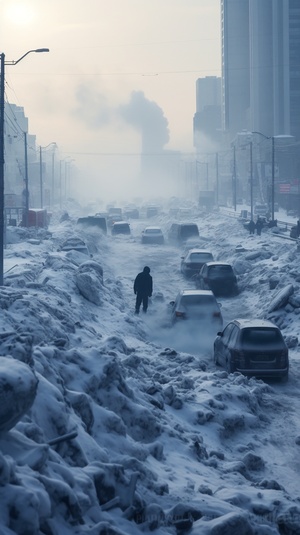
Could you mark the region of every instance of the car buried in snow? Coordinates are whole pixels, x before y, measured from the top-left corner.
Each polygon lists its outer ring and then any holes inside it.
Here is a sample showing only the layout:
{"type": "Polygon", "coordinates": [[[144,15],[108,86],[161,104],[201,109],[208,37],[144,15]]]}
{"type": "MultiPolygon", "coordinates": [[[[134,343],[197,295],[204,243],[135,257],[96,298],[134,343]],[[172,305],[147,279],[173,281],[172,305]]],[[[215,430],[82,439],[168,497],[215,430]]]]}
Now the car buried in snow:
{"type": "Polygon", "coordinates": [[[131,231],[129,223],[126,221],[117,221],[112,225],[111,232],[112,236],[121,235],[131,235],[131,231]]]}
{"type": "Polygon", "coordinates": [[[223,325],[223,319],[220,307],[222,306],[218,303],[213,293],[209,290],[187,290],[181,290],[174,301],[170,302],[171,312],[171,320],[172,326],[178,322],[188,321],[190,323],[194,321],[197,326],[201,325],[205,326],[205,330],[210,330],[216,333],[223,325]]]}
{"type": "Polygon", "coordinates": [[[288,348],[280,330],[277,326],[270,321],[259,319],[235,319],[228,323],[223,331],[217,333],[214,343],[214,361],[216,365],[221,365],[230,373],[237,371],[247,376],[264,377],[270,377],[288,379],[289,363],[288,348]]]}
{"type": "Polygon", "coordinates": [[[203,265],[199,273],[195,278],[196,287],[200,289],[211,290],[215,295],[222,296],[235,296],[239,293],[238,288],[237,277],[231,264],[223,262],[214,261],[208,262],[203,265]]]}
{"type": "Polygon", "coordinates": [[[181,257],[181,272],[185,277],[190,278],[198,274],[203,265],[209,261],[213,261],[213,257],[212,253],[204,249],[193,248],[188,250],[185,255],[181,257]]]}
{"type": "Polygon", "coordinates": [[[85,242],[80,238],[76,236],[74,236],[67,239],[62,243],[58,249],[59,253],[61,251],[68,252],[74,250],[89,256],[93,256],[90,253],[88,248],[85,242]]]}
{"type": "Polygon", "coordinates": [[[151,227],[147,227],[142,231],[141,238],[141,242],[144,244],[163,244],[164,242],[164,236],[160,227],[156,227],[152,226],[151,227]]]}

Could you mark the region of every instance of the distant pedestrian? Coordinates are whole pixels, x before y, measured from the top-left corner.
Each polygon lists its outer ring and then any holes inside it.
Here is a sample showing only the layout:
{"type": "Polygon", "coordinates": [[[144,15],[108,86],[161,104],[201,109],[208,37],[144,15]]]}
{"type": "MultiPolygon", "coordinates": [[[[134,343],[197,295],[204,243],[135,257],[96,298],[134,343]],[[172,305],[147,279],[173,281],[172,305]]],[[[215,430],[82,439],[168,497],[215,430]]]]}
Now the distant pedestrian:
{"type": "Polygon", "coordinates": [[[148,266],[144,266],[143,272],[141,272],[137,275],[134,282],[134,292],[136,296],[135,313],[139,314],[141,303],[143,306],[143,312],[146,313],[148,306],[148,298],[152,296],[153,286],[153,282],[152,277],[150,274],[150,269],[148,266]]]}
{"type": "Polygon", "coordinates": [[[257,235],[261,236],[261,232],[263,227],[263,222],[260,217],[259,219],[258,217],[256,224],[256,229],[257,235]]]}
{"type": "Polygon", "coordinates": [[[251,219],[248,226],[250,236],[252,234],[254,235],[255,230],[256,226],[254,221],[251,219]]]}

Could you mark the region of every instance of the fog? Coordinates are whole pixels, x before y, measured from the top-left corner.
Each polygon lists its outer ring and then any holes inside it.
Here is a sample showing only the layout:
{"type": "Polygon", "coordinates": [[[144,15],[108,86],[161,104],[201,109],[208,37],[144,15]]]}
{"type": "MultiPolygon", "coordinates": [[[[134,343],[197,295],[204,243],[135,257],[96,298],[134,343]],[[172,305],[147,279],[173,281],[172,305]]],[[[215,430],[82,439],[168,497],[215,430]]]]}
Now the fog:
{"type": "Polygon", "coordinates": [[[74,112],[76,119],[93,131],[98,140],[97,146],[100,153],[90,153],[85,160],[83,169],[78,169],[78,175],[70,190],[77,199],[87,201],[95,196],[110,200],[112,197],[125,200],[138,195],[150,196],[155,195],[170,195],[176,186],[174,176],[174,169],[178,164],[178,153],[164,150],[170,138],[168,122],[161,107],[155,102],[148,99],[142,91],[133,91],[127,101],[117,106],[111,104],[105,93],[97,92],[86,86],[79,86],[76,97],[78,104],[74,112]],[[113,149],[106,152],[108,137],[113,149]]]}
{"type": "Polygon", "coordinates": [[[152,153],[161,152],[168,142],[170,137],[169,135],[168,122],[164,115],[162,110],[157,103],[148,100],[142,91],[134,91],[131,95],[129,103],[125,105],[120,106],[119,111],[121,115],[128,124],[132,125],[141,133],[142,139],[142,153],[152,153]]]}

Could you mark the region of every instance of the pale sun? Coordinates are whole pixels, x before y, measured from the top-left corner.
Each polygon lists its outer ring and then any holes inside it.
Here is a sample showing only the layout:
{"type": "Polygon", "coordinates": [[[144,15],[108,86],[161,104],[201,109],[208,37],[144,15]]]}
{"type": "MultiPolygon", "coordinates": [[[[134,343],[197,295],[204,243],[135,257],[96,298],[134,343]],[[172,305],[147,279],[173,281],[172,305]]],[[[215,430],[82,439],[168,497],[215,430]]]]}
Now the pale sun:
{"type": "Polygon", "coordinates": [[[30,5],[26,2],[15,2],[10,5],[6,10],[6,17],[9,21],[14,23],[18,25],[25,25],[31,23],[35,17],[34,12],[30,5]]]}

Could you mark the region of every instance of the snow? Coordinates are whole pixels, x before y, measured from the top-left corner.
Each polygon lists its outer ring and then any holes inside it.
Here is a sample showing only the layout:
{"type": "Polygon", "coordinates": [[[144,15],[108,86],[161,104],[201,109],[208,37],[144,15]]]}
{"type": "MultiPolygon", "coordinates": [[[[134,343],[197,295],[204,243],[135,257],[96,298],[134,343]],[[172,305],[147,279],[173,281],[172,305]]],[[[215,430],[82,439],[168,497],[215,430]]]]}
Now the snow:
{"type": "Polygon", "coordinates": [[[191,219],[199,225],[200,236],[195,245],[211,251],[215,259],[232,263],[237,273],[240,292],[237,297],[220,299],[224,324],[235,317],[272,319],[281,328],[290,349],[290,376],[287,382],[260,380],[226,372],[213,364],[211,339],[208,344],[205,327],[197,332],[185,332],[170,326],[168,304],[182,288],[194,288],[193,281],[184,279],[180,271],[180,263],[184,248],[169,245],[146,245],[141,243],[141,233],[145,226],[160,226],[166,238],[171,222],[167,209],[151,220],[130,220],[132,236],[104,236],[96,229],[77,230],[76,221],[81,212],[78,206],[69,205],[69,221],[59,222],[59,213],[47,231],[9,228],[4,264],[5,286],[0,288],[1,323],[0,342],[0,535],[138,534],[142,533],[208,535],[298,535],[300,526],[299,400],[300,274],[298,244],[267,229],[259,236],[250,236],[237,219],[221,213],[210,214],[193,212],[191,219]],[[147,314],[134,316],[133,278],[145,265],[150,265],[154,290],[147,314]],[[59,251],[62,241],[75,234],[86,242],[92,258],[78,251],[59,251]]]}

